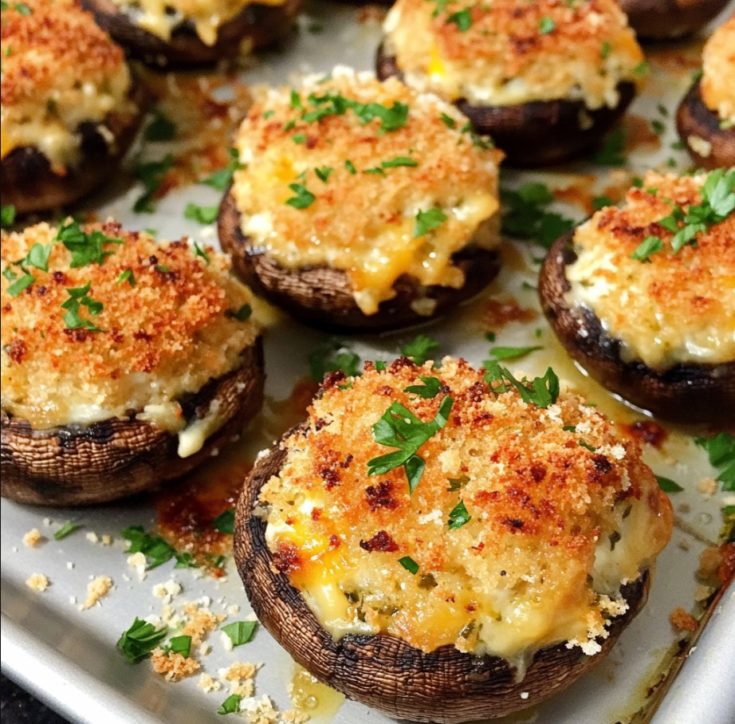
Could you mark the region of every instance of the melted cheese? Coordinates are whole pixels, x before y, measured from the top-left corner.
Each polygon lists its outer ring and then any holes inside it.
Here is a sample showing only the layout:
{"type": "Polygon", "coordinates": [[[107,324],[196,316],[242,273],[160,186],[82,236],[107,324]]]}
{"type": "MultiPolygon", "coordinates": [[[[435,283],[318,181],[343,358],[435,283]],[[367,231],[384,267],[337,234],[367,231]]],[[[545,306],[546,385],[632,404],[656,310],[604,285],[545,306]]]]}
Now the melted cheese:
{"type": "Polygon", "coordinates": [[[642,189],[631,189],[622,208],[608,207],[598,212],[576,230],[574,240],[577,261],[565,269],[572,286],[567,299],[570,304],[586,306],[594,312],[610,336],[623,341],[622,354],[626,361],[638,360],[655,369],[665,369],[683,362],[722,363],[735,361],[735,213],[696,236],[696,245],[688,245],[675,254],[671,248],[672,233],[655,223],[672,213],[670,199],[683,208],[701,202],[700,189],[706,176],[681,177],[648,173],[642,189]],[[647,264],[631,258],[631,254],[646,237],[653,234],[662,238],[665,250],[651,255],[647,264]],[[654,194],[644,189],[656,189],[654,194]]]}
{"type": "Polygon", "coordinates": [[[119,225],[112,222],[92,227],[121,242],[103,246],[108,255],[102,263],[70,268],[70,254],[62,243],[55,240],[57,229],[44,223],[29,227],[20,233],[2,234],[2,410],[28,421],[35,430],[73,424],[86,425],[114,417],[133,416],[179,435],[179,456],[184,457],[198,452],[207,438],[225,422],[215,400],[203,416],[188,423],[180,401],[241,365],[243,351],[254,343],[258,332],[252,321],[240,321],[231,313],[252,302],[251,292],[231,275],[229,259],[208,249],[209,264],[194,255],[186,241],[159,243],[146,234],[124,232],[119,225]],[[90,284],[89,297],[103,305],[97,316],[82,305],[78,315],[101,329],[95,332],[67,327],[62,306],[69,297],[68,289],[78,288],[90,284]],[[48,271],[30,267],[35,282],[14,298],[8,288],[22,272],[16,262],[38,243],[49,249],[48,271]]]}
{"type": "Polygon", "coordinates": [[[277,567],[288,575],[322,625],[337,639],[348,633],[389,633],[426,652],[448,644],[468,653],[501,655],[520,668],[539,647],[566,641],[594,654],[611,618],[627,610],[619,591],[623,582],[635,580],[666,544],[671,532],[671,508],[634,441],[621,437],[615,427],[574,395],[563,392],[556,404],[544,410],[521,401],[515,390],[495,397],[478,372],[464,362],[446,358],[439,369],[398,361],[382,373],[369,367],[363,376],[329,386],[311,405],[305,431],[292,434],[281,444],[288,454],[280,472],[266,483],[259,497],[267,520],[266,540],[277,567]],[[372,477],[367,474],[368,460],[393,450],[376,443],[371,429],[392,402],[400,402],[425,422],[433,418],[445,393],[454,401],[448,424],[418,450],[427,467],[411,495],[402,468],[372,477]],[[404,391],[423,375],[437,376],[443,386],[439,396],[426,400],[404,391]],[[449,514],[461,499],[471,520],[455,530],[448,527],[449,514]],[[419,566],[414,576],[399,563],[407,555],[419,566]]]}
{"type": "Polygon", "coordinates": [[[703,53],[703,73],[701,81],[701,91],[703,99],[707,107],[718,114],[723,125],[731,128],[735,123],[735,15],[716,30],[706,43],[703,53]]]}
{"type": "Polygon", "coordinates": [[[397,0],[387,15],[384,26],[387,54],[394,55],[407,83],[422,91],[431,91],[451,100],[465,99],[475,105],[509,105],[557,99],[583,100],[589,109],[618,105],[618,83],[637,80],[635,70],[644,58],[625,16],[613,0],[583,0],[574,4],[545,0],[520,4],[512,0],[495,0],[491,3],[460,3],[451,1],[440,9],[438,4],[424,0],[397,0]],[[464,31],[451,19],[468,7],[472,23],[464,31]],[[543,23],[551,21],[554,26],[552,32],[542,32],[543,23]]]}
{"type": "Polygon", "coordinates": [[[95,23],[91,15],[69,0],[30,0],[27,4],[32,12],[25,14],[19,13],[13,5],[3,12],[2,43],[3,72],[1,121],[2,125],[2,158],[18,147],[31,147],[40,150],[49,160],[54,171],[62,174],[66,167],[75,165],[80,159],[80,124],[87,122],[100,124],[103,137],[112,135],[103,125],[110,114],[129,115],[138,112],[129,99],[131,77],[122,52],[95,23]]]}
{"type": "Polygon", "coordinates": [[[184,23],[188,22],[192,23],[198,36],[204,44],[211,46],[215,44],[220,26],[232,19],[251,4],[274,6],[283,5],[285,0],[112,0],[124,12],[140,27],[165,40],[169,40],[174,30],[184,23]]]}
{"type": "Polygon", "coordinates": [[[300,105],[293,106],[289,89],[272,90],[255,102],[235,141],[245,168],[236,173],[232,193],[242,217],[242,229],[255,248],[264,249],[284,268],[327,266],[347,271],[357,305],[366,314],[376,313],[379,303],[394,296],[393,284],[402,273],[413,276],[423,285],[463,286],[463,274],[452,262],[452,255],[472,242],[488,249],[497,244],[497,164],[501,154],[463,131],[466,120],[452,107],[433,96],[418,94],[395,80],[381,84],[369,74],[356,74],[345,68],[336,68],[328,82],[309,77],[297,91],[300,105]],[[367,123],[351,109],[310,122],[301,117],[321,106],[309,97],[324,97],[331,94],[363,104],[377,103],[388,109],[401,102],[409,108],[405,126],[382,133],[377,117],[367,123]],[[416,215],[437,209],[447,218],[427,234],[416,235],[416,215]],[[304,209],[289,205],[299,185],[315,197],[304,209]],[[414,165],[390,165],[391,161],[403,158],[414,165]]]}

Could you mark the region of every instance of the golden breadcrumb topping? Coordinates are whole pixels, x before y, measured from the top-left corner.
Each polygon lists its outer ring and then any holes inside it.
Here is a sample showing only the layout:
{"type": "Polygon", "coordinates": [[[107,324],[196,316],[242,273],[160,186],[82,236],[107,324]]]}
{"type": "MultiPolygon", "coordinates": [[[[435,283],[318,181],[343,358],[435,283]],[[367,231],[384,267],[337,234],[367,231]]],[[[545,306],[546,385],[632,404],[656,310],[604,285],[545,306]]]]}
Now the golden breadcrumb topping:
{"type": "Polygon", "coordinates": [[[207,248],[198,257],[185,240],[158,243],[146,233],[124,231],[116,221],[79,227],[68,220],[60,229],[43,222],[16,233],[2,233],[2,410],[29,421],[34,429],[136,415],[173,432],[186,424],[179,399],[240,366],[242,350],[253,344],[258,330],[245,316],[252,297],[248,289],[231,276],[229,259],[207,248]],[[99,263],[90,258],[99,249],[99,263]],[[78,230],[76,244],[70,237],[78,230]],[[67,241],[57,241],[59,233],[67,241]]]}
{"type": "Polygon", "coordinates": [[[168,681],[176,682],[194,674],[201,669],[201,663],[192,657],[186,657],[179,653],[164,650],[160,648],[153,649],[151,657],[151,666],[154,672],[163,676],[168,681]]]}
{"type": "Polygon", "coordinates": [[[427,652],[449,643],[463,651],[504,656],[522,668],[527,656],[546,645],[567,640],[593,654],[609,618],[627,610],[619,591],[623,582],[635,580],[666,544],[671,532],[671,507],[650,469],[642,462],[640,447],[575,394],[563,392],[545,409],[522,399],[516,391],[491,390],[482,373],[463,360],[445,358],[437,369],[431,361],[420,367],[403,358],[381,372],[369,364],[360,378],[331,378],[310,407],[307,421],[280,444],[288,453],[279,475],[268,480],[259,497],[267,516],[266,538],[276,565],[302,593],[322,625],[333,634],[388,632],[427,652]],[[411,494],[403,466],[369,476],[369,460],[397,451],[376,441],[376,426],[393,402],[399,403],[425,424],[447,409],[447,397],[452,400],[448,421],[417,450],[426,467],[411,494]],[[435,396],[418,392],[410,387],[432,387],[435,396]]]}
{"type": "Polygon", "coordinates": [[[284,4],[285,0],[112,0],[135,24],[168,41],[173,32],[183,24],[191,23],[201,41],[210,46],[215,44],[220,26],[232,19],[249,5],[254,4],[276,6],[284,4]]]}
{"type": "Polygon", "coordinates": [[[434,96],[413,91],[395,79],[380,83],[373,75],[338,66],[329,78],[310,76],[296,89],[284,88],[262,92],[242,124],[236,142],[244,168],[236,173],[233,194],[242,218],[242,230],[256,248],[264,248],[282,267],[330,266],[347,272],[357,304],[365,314],[376,313],[379,303],[394,296],[393,284],[401,274],[409,274],[425,285],[463,286],[465,276],[452,262],[452,254],[473,243],[487,247],[497,245],[497,165],[502,155],[487,142],[471,133],[463,115],[434,96]]]}
{"type": "MultiPolygon", "coordinates": [[[[569,299],[592,310],[611,337],[622,340],[622,354],[626,360],[640,359],[651,368],[664,369],[683,362],[718,363],[735,361],[735,212],[718,223],[708,224],[677,252],[672,245],[676,233],[665,219],[673,213],[680,216],[692,206],[703,204],[703,188],[707,175],[679,177],[651,172],[646,175],[642,188],[630,188],[622,207],[605,207],[577,229],[573,238],[578,260],[567,267],[566,274],[571,284],[569,299]],[[642,261],[631,256],[650,238],[650,243],[659,248],[642,261]]],[[[677,226],[687,226],[682,219],[677,226]]]]}
{"type": "Polygon", "coordinates": [[[730,19],[717,28],[705,45],[703,52],[703,73],[701,83],[701,93],[706,106],[718,114],[722,123],[730,127],[735,125],[735,14],[730,19]]]}
{"type": "Polygon", "coordinates": [[[456,0],[397,0],[389,12],[384,25],[387,54],[394,56],[409,85],[424,90],[431,90],[451,100],[464,99],[475,105],[507,105],[558,99],[583,100],[588,108],[595,109],[605,105],[615,107],[618,102],[617,84],[637,80],[643,55],[624,14],[614,0],[540,0],[536,2],[518,2],[514,0],[494,0],[490,2],[460,2],[456,0]]]}
{"type": "Polygon", "coordinates": [[[84,10],[73,0],[27,0],[22,3],[10,2],[2,14],[2,158],[17,147],[35,147],[47,156],[56,172],[62,173],[65,167],[78,161],[80,142],[79,125],[86,122],[103,124],[110,113],[131,114],[137,111],[128,98],[132,80],[122,51],[95,23],[92,15],[84,10]]]}

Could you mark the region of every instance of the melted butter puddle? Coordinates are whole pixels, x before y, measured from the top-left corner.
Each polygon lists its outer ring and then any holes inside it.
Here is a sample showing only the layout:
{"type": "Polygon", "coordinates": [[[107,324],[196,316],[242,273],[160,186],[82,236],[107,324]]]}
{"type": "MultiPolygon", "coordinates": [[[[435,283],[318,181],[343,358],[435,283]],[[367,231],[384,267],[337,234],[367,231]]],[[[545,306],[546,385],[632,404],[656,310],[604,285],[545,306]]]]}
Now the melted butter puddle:
{"type": "Polygon", "coordinates": [[[294,664],[294,669],[288,688],[289,695],[294,708],[298,711],[308,715],[312,721],[331,721],[345,701],[345,696],[328,686],[320,682],[304,668],[298,664],[294,664]]]}

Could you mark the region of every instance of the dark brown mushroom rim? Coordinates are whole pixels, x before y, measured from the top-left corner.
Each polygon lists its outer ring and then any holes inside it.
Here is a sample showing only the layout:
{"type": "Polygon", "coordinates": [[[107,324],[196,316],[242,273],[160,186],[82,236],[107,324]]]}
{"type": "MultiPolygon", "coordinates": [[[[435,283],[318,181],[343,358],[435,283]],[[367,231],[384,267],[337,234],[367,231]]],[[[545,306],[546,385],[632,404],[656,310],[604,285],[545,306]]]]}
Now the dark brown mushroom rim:
{"type": "Polygon", "coordinates": [[[620,0],[620,5],[628,17],[629,23],[640,38],[650,40],[671,40],[690,35],[698,31],[727,5],[728,0],[620,0]]]}
{"type": "Polygon", "coordinates": [[[539,293],[543,310],[555,333],[570,355],[586,369],[590,375],[611,391],[662,418],[687,423],[724,423],[732,420],[732,411],[735,407],[735,361],[719,364],[680,363],[664,370],[654,370],[640,361],[624,361],[621,356],[622,342],[608,335],[598,317],[586,307],[569,305],[565,297],[571,286],[566,275],[566,267],[575,262],[577,257],[573,247],[574,229],[555,242],[545,260],[540,273],[539,293]]]}
{"type": "Polygon", "coordinates": [[[347,635],[337,641],[323,628],[287,575],[277,570],[265,539],[266,522],[254,511],[262,487],[272,475],[279,474],[287,452],[276,447],[257,462],[244,486],[237,505],[234,556],[250,602],[259,620],[296,661],[322,681],[354,699],[393,717],[450,724],[477,719],[500,717],[536,704],[566,688],[587,670],[603,659],[627,624],[631,621],[646,601],[649,583],[648,571],[621,590],[630,607],[625,614],[610,621],[608,639],[598,640],[603,650],[595,656],[585,656],[578,647],[568,649],[564,643],[542,649],[535,654],[523,680],[516,681],[514,671],[504,659],[491,656],[473,656],[446,645],[428,654],[391,635],[347,635]]]}
{"type": "Polygon", "coordinates": [[[225,423],[207,439],[202,449],[190,457],[180,458],[177,452],[179,437],[152,424],[135,419],[134,411],[127,419],[114,418],[83,427],[72,425],[34,432],[27,421],[2,412],[0,455],[2,478],[2,496],[23,503],[57,506],[85,505],[105,502],[137,493],[183,475],[202,463],[216,450],[223,448],[259,409],[262,403],[264,379],[262,340],[258,340],[244,352],[242,365],[236,370],[210,382],[201,391],[181,401],[187,422],[204,417],[213,401],[218,401],[225,423]]]}
{"type": "Polygon", "coordinates": [[[134,139],[140,125],[147,99],[144,91],[136,85],[131,92],[131,99],[137,110],[129,114],[110,113],[103,123],[114,138],[110,144],[99,130],[100,123],[84,122],[78,128],[81,140],[79,165],[67,168],[65,175],[56,174],[51,168],[49,160],[38,148],[26,146],[13,149],[0,163],[0,191],[4,204],[13,205],[19,214],[48,211],[74,203],[102,186],[109,180],[134,139]]]}
{"type": "Polygon", "coordinates": [[[722,129],[720,116],[706,106],[701,95],[701,79],[694,82],[678,107],[676,119],[678,133],[690,154],[698,166],[709,169],[720,167],[728,167],[735,166],[735,127],[722,129]],[[700,138],[709,143],[712,151],[706,156],[702,156],[689,142],[690,137],[700,138]]]}
{"type": "MultiPolygon", "coordinates": [[[[604,136],[624,113],[635,95],[634,83],[624,82],[617,86],[619,102],[613,109],[606,106],[590,111],[582,101],[565,100],[537,101],[521,104],[502,106],[475,106],[462,99],[455,103],[458,109],[469,118],[476,133],[490,136],[497,147],[506,153],[505,164],[522,167],[529,167],[555,164],[577,158],[601,142],[604,136]]],[[[395,56],[389,54],[385,47],[385,43],[381,43],[377,52],[376,64],[378,77],[382,80],[391,77],[404,78],[395,56]]]]}
{"type": "Polygon", "coordinates": [[[422,288],[413,277],[402,275],[394,284],[396,296],[380,304],[377,314],[366,315],[357,307],[348,276],[344,271],[328,267],[306,267],[292,270],[281,267],[262,250],[252,246],[249,239],[241,232],[241,216],[229,188],[221,203],[218,221],[219,239],[224,250],[232,255],[234,267],[247,284],[274,303],[306,323],[341,332],[360,331],[378,331],[401,328],[417,324],[439,315],[481,291],[499,273],[500,257],[497,251],[470,246],[453,255],[453,263],[465,273],[464,287],[457,289],[435,285],[422,288]],[[436,303],[432,315],[421,315],[412,309],[411,303],[420,298],[428,298],[436,303]]]}
{"type": "Polygon", "coordinates": [[[291,32],[294,19],[300,8],[301,0],[287,0],[283,5],[273,6],[258,4],[247,5],[238,15],[219,26],[216,42],[211,46],[204,43],[198,36],[191,22],[185,21],[175,28],[169,40],[165,40],[137,25],[111,0],[82,0],[82,5],[94,14],[99,25],[104,29],[125,49],[129,56],[155,67],[189,67],[215,63],[223,59],[231,59],[238,56],[241,45],[249,41],[255,50],[271,45],[291,32]]]}

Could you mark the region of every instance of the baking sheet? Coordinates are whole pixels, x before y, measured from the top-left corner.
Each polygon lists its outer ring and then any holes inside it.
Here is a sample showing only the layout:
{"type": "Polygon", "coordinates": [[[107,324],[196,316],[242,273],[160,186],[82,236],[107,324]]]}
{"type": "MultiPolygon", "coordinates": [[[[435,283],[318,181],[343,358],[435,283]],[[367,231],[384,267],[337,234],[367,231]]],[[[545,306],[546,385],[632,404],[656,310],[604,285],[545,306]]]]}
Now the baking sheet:
{"type": "MultiPolygon", "coordinates": [[[[242,609],[229,620],[243,619],[250,610],[231,560],[224,579],[215,580],[190,569],[173,569],[173,561],[149,572],[143,582],[128,568],[120,531],[130,525],[154,526],[155,518],[150,499],[145,497],[92,509],[34,509],[2,500],[2,664],[4,671],[73,720],[88,722],[203,722],[220,720],[215,711],[228,693],[223,690],[207,694],[197,687],[197,675],[173,685],[152,672],[147,662],[132,667],[114,650],[117,637],[135,618],[160,613],[161,602],[151,594],[153,585],[175,579],[183,589],[175,604],[208,597],[213,611],[225,613],[234,603],[242,609]],[[114,579],[114,589],[100,604],[87,611],[78,610],[90,578],[104,574],[114,579]],[[78,520],[85,528],[61,541],[53,540],[53,531],[67,520],[78,520]],[[33,572],[46,573],[52,585],[41,595],[24,585],[33,572]],[[22,544],[23,533],[37,527],[48,541],[36,549],[22,544]],[[86,540],[89,532],[112,535],[112,546],[86,540]]],[[[677,638],[667,618],[675,606],[691,610],[699,585],[694,576],[700,551],[717,540],[722,505],[735,503],[720,493],[707,500],[697,489],[698,481],[714,475],[703,450],[694,445],[692,431],[668,427],[670,434],[662,450],[647,447],[646,458],[657,473],[674,479],[686,489],[672,498],[681,524],[660,559],[647,607],[626,630],[608,658],[559,697],[509,719],[514,722],[602,724],[631,719],[642,704],[647,688],[658,679],[660,664],[677,638]]],[[[284,82],[305,71],[328,72],[337,62],[369,70],[380,35],[379,25],[365,10],[323,2],[309,4],[289,49],[268,54],[241,73],[245,83],[284,82]]],[[[735,693],[731,666],[735,640],[735,590],[725,593],[708,627],[654,719],[658,722],[735,722],[735,693]]],[[[510,243],[504,253],[504,270],[487,292],[449,318],[421,329],[441,342],[441,354],[462,355],[476,365],[488,357],[488,347],[477,321],[484,299],[513,297],[523,307],[537,309],[535,267],[530,259],[541,251],[527,243],[510,243]]],[[[634,117],[661,120],[667,127],[659,145],[645,142],[628,154],[628,168],[636,174],[651,166],[686,168],[689,162],[684,152],[669,148],[676,139],[671,117],[661,117],[656,106],[661,103],[673,111],[688,85],[691,61],[697,55],[695,42],[686,53],[681,46],[667,46],[650,56],[652,72],[644,93],[630,108],[634,117]]],[[[187,234],[211,244],[215,241],[214,230],[184,219],[183,210],[189,200],[205,206],[217,204],[219,193],[202,185],[176,189],[160,201],[155,215],[134,214],[131,209],[141,187],[121,186],[92,202],[101,217],[112,214],[132,229],[154,227],[162,240],[187,234]]],[[[498,331],[497,345],[543,344],[544,349],[508,367],[538,375],[551,363],[563,382],[572,383],[613,416],[628,421],[643,418],[582,376],[561,351],[541,315],[529,322],[509,324],[498,331]]],[[[276,315],[266,335],[266,414],[290,394],[295,383],[307,373],[306,356],[326,336],[276,315]]],[[[251,643],[227,652],[217,631],[209,637],[213,652],[202,658],[202,670],[216,677],[219,669],[239,660],[263,663],[256,677],[256,696],[269,695],[281,710],[292,707],[288,691],[295,669],[288,656],[262,628],[251,643]]],[[[540,179],[556,189],[590,183],[587,174],[595,174],[598,192],[621,181],[620,171],[576,164],[554,173],[503,173],[503,186],[540,179]]],[[[321,691],[319,704],[312,712],[312,721],[352,724],[390,721],[385,716],[321,691]]],[[[350,339],[350,345],[364,359],[391,359],[415,331],[350,339]]],[[[255,451],[269,442],[257,425],[247,433],[245,445],[255,451]]],[[[581,219],[585,214],[579,207],[559,205],[559,209],[581,219]]]]}

